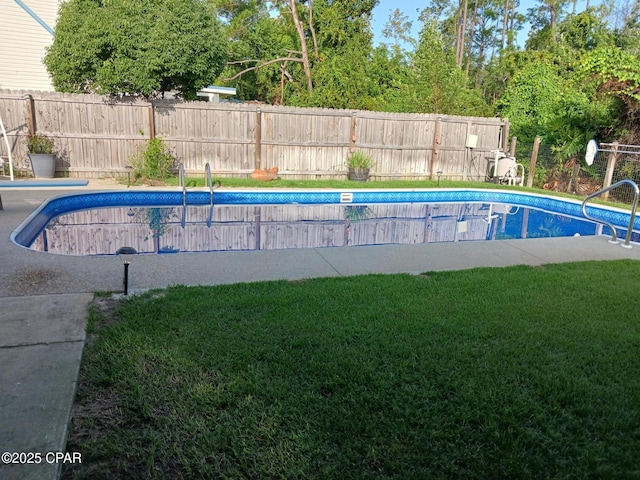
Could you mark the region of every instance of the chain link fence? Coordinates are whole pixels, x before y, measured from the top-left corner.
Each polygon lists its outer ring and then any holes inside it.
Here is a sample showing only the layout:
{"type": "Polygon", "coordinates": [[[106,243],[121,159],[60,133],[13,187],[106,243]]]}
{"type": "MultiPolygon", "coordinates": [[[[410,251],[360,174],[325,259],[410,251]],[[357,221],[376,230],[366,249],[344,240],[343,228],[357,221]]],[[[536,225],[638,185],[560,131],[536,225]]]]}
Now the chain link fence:
{"type": "MultiPolygon", "coordinates": [[[[624,179],[628,179],[640,184],[640,145],[623,145],[615,143],[601,143],[592,164],[588,165],[585,161],[583,153],[574,159],[559,161],[549,145],[539,145],[533,177],[533,187],[552,191],[570,193],[585,197],[624,179]]],[[[605,200],[627,204],[631,204],[633,200],[633,190],[630,185],[624,184],[604,194],[600,197],[605,200]]],[[[525,166],[528,178],[534,148],[533,144],[517,144],[516,149],[516,160],[525,166]]]]}

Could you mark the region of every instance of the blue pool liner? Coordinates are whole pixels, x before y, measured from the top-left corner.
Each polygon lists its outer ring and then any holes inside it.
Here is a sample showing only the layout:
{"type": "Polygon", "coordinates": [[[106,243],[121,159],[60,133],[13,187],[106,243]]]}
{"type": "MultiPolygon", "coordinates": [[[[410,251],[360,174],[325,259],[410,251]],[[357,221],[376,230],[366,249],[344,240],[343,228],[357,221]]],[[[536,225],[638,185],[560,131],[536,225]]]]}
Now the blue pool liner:
{"type": "MultiPolygon", "coordinates": [[[[407,190],[327,190],[232,190],[214,191],[214,205],[227,205],[356,204],[423,203],[497,203],[539,209],[547,212],[586,220],[581,212],[581,201],[513,191],[481,189],[429,189],[407,190]]],[[[105,207],[154,207],[183,205],[183,190],[166,191],[150,190],[127,190],[120,191],[90,192],[58,196],[47,201],[32,213],[14,232],[11,237],[16,244],[29,247],[53,217],[70,212],[105,207]]],[[[587,206],[587,213],[593,218],[611,223],[626,232],[630,217],[629,211],[592,204],[587,206]]],[[[210,190],[186,191],[186,205],[210,205],[210,190]]],[[[640,229],[640,219],[636,218],[633,230],[640,229]]]]}

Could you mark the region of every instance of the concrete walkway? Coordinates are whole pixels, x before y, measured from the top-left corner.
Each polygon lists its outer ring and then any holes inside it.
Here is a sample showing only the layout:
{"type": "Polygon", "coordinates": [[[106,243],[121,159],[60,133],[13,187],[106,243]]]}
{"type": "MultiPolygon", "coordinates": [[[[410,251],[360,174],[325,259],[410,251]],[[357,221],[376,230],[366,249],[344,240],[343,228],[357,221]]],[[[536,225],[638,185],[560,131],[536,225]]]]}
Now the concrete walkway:
{"type": "MultiPolygon", "coordinates": [[[[61,256],[31,251],[12,244],[9,239],[11,233],[43,200],[68,191],[35,190],[1,191],[3,208],[0,216],[0,452],[28,452],[42,454],[41,462],[35,465],[0,465],[0,479],[56,479],[62,464],[48,461],[55,460],[48,452],[64,452],[68,424],[85,335],[86,309],[95,291],[122,291],[122,264],[118,258],[61,256]]],[[[138,256],[130,266],[130,287],[133,291],[176,284],[197,285],[379,273],[421,273],[426,271],[453,270],[481,267],[500,267],[519,264],[540,265],[549,263],[630,258],[640,260],[640,245],[627,249],[608,243],[605,237],[573,237],[567,238],[336,248],[247,252],[191,253],[174,255],[138,256]]]]}

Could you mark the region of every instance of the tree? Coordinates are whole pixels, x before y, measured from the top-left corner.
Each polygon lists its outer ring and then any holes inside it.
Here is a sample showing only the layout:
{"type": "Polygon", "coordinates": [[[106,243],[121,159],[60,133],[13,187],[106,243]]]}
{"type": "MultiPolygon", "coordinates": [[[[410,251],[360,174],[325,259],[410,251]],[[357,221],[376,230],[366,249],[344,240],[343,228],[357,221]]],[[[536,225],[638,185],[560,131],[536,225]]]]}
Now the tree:
{"type": "Polygon", "coordinates": [[[369,74],[372,49],[372,35],[370,30],[369,17],[377,0],[275,0],[271,3],[274,7],[267,17],[260,14],[245,23],[246,28],[241,31],[234,18],[230,23],[238,34],[232,43],[232,56],[224,76],[226,81],[247,84],[246,75],[250,78],[262,76],[271,94],[269,98],[259,94],[252,98],[269,101],[274,101],[274,90],[279,90],[278,103],[300,106],[321,106],[329,108],[365,108],[372,103],[371,98],[378,96],[380,88],[369,74]],[[266,35],[255,33],[259,27],[266,35]]]}
{"type": "Polygon", "coordinates": [[[409,104],[407,111],[426,113],[437,113],[459,115],[487,115],[490,110],[477,90],[467,88],[465,74],[456,64],[455,52],[445,44],[444,38],[433,21],[424,24],[416,51],[414,55],[408,83],[406,86],[409,104]]]}
{"type": "Polygon", "coordinates": [[[558,68],[549,56],[544,54],[535,54],[530,56],[529,62],[518,70],[510,81],[498,104],[501,116],[508,118],[512,124],[512,133],[522,141],[531,143],[536,136],[544,136],[547,125],[556,114],[565,84],[564,79],[559,75],[558,68]]]}
{"type": "Polygon", "coordinates": [[[560,20],[565,11],[565,10],[569,3],[569,0],[537,0],[538,6],[529,9],[528,11],[533,29],[540,29],[547,27],[552,31],[560,20]]]}
{"type": "Polygon", "coordinates": [[[389,16],[388,20],[383,29],[381,34],[385,37],[393,40],[392,48],[397,52],[402,51],[401,43],[411,45],[415,45],[415,41],[411,36],[412,23],[407,15],[403,14],[397,7],[389,16]]]}
{"type": "Polygon", "coordinates": [[[631,7],[621,15],[624,19],[623,25],[619,32],[620,44],[626,52],[636,55],[640,55],[640,2],[635,1],[631,7]]]}
{"type": "Polygon", "coordinates": [[[53,42],[44,59],[56,90],[67,92],[93,92],[103,94],[135,94],[149,97],[173,90],[187,98],[194,98],[199,89],[214,82],[224,67],[227,54],[227,44],[214,11],[204,0],[141,0],[133,2],[125,0],[69,0],[61,5],[53,42]]]}

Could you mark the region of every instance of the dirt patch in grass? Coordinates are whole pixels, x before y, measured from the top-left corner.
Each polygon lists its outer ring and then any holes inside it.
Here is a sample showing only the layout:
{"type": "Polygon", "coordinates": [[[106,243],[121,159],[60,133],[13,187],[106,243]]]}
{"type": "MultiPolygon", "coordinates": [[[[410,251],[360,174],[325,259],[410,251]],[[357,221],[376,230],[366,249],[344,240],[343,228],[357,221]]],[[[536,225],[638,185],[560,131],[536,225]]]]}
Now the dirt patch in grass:
{"type": "Polygon", "coordinates": [[[117,309],[121,302],[121,299],[116,296],[96,296],[92,302],[91,307],[98,316],[100,321],[100,326],[108,326],[116,323],[119,321],[119,317],[116,312],[117,309]]]}

